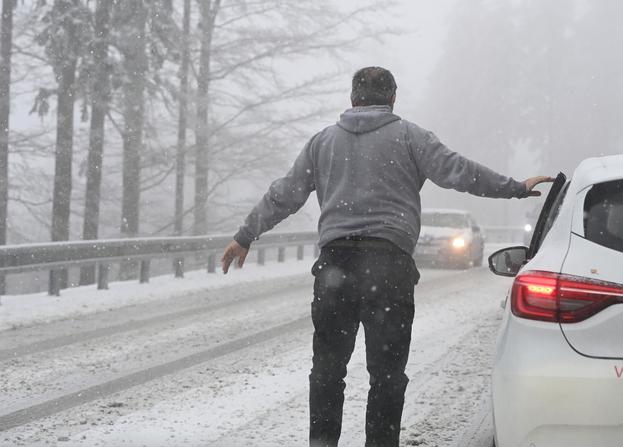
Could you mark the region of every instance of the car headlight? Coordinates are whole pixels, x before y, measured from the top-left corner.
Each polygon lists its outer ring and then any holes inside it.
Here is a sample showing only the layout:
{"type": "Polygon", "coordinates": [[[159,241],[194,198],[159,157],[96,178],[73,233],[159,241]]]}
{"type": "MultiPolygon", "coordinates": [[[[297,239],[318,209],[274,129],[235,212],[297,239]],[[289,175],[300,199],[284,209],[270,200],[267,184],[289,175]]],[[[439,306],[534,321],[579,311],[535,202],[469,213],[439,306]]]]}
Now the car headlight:
{"type": "Polygon", "coordinates": [[[460,248],[464,248],[466,244],[465,239],[461,237],[457,237],[452,240],[452,244],[453,248],[457,248],[458,249],[460,248]]]}

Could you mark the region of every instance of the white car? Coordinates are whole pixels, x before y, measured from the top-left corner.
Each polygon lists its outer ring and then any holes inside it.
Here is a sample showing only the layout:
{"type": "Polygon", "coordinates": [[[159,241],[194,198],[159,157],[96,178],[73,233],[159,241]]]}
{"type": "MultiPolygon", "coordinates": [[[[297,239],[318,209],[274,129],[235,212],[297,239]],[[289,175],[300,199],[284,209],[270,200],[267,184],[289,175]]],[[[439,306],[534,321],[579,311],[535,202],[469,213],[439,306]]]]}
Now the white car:
{"type": "Polygon", "coordinates": [[[496,447],[623,447],[623,155],[586,159],[579,166],[569,182],[562,173],[558,176],[546,200],[529,247],[513,247],[494,253],[488,260],[493,273],[516,277],[505,303],[505,311],[492,373],[492,395],[496,447]]]}
{"type": "Polygon", "coordinates": [[[482,264],[484,248],[484,238],[481,229],[473,218],[467,211],[452,209],[423,209],[421,215],[421,230],[414,254],[416,262],[428,264],[447,265],[463,268],[468,268],[472,266],[478,266],[482,264]]]}

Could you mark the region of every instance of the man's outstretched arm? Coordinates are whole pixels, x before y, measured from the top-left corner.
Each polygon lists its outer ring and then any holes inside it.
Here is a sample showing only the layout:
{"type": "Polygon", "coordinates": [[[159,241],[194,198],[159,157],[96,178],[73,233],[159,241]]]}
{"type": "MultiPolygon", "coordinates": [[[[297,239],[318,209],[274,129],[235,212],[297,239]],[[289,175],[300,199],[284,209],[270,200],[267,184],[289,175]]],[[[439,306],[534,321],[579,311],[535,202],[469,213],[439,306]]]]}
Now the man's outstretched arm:
{"type": "Polygon", "coordinates": [[[554,181],[553,177],[545,176],[537,176],[521,182],[509,177],[504,176],[478,163],[468,159],[449,149],[431,132],[427,132],[414,140],[419,143],[413,148],[418,166],[424,175],[440,187],[451,189],[483,197],[496,198],[522,198],[530,196],[539,196],[540,192],[533,189],[541,183],[554,181]]]}
{"type": "Polygon", "coordinates": [[[305,147],[286,176],[273,182],[268,191],[253,209],[230,243],[226,248],[221,259],[223,272],[227,273],[232,262],[236,259],[239,267],[243,266],[250,246],[253,241],[258,239],[260,235],[268,231],[287,217],[297,211],[303,206],[310,194],[315,188],[313,163],[311,156],[311,149],[312,139],[305,147]]]}

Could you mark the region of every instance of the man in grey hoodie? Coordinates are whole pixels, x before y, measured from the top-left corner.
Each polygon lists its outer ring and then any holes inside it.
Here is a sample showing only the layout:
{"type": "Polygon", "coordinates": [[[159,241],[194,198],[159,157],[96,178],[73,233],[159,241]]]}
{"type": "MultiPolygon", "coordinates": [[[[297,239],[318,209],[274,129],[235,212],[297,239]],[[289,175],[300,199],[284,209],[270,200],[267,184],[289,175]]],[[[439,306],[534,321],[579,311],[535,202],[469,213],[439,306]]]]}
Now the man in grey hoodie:
{"type": "Polygon", "coordinates": [[[315,278],[312,317],[315,331],[313,341],[313,364],[310,376],[310,446],[336,446],[340,435],[346,371],[360,322],[365,330],[367,366],[370,376],[370,387],[366,417],[366,447],[398,447],[404,394],[408,380],[404,372],[408,357],[414,310],[414,287],[419,277],[412,256],[419,235],[421,214],[420,191],[427,178],[442,187],[489,198],[520,198],[539,195],[533,188],[540,183],[551,181],[551,177],[534,177],[522,182],[501,175],[448,149],[434,134],[394,114],[396,83],[390,71],[378,67],[360,69],[353,77],[351,99],[353,107],[342,114],[338,123],[323,130],[310,139],[286,176],[272,183],[269,190],[251,212],[225,251],[221,260],[225,274],[234,260],[242,267],[252,241],[301,208],[312,191],[316,191],[321,212],[318,225],[321,254],[311,270],[315,278]]]}

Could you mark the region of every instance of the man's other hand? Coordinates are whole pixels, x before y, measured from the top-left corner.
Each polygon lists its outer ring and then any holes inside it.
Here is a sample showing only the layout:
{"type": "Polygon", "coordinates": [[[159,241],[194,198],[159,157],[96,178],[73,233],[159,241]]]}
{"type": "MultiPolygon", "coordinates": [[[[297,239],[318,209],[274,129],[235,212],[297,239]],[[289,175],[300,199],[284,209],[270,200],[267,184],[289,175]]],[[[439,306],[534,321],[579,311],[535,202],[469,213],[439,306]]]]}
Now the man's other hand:
{"type": "Polygon", "coordinates": [[[544,176],[537,176],[528,179],[524,181],[527,190],[526,197],[531,196],[537,197],[542,195],[540,191],[535,191],[534,189],[538,184],[552,182],[556,179],[554,177],[544,176]]]}
{"type": "Polygon", "coordinates": [[[227,274],[230,266],[233,261],[237,259],[237,263],[238,267],[242,267],[244,263],[249,250],[249,249],[242,247],[239,243],[234,240],[232,240],[225,249],[221,259],[223,273],[227,274]]]}

